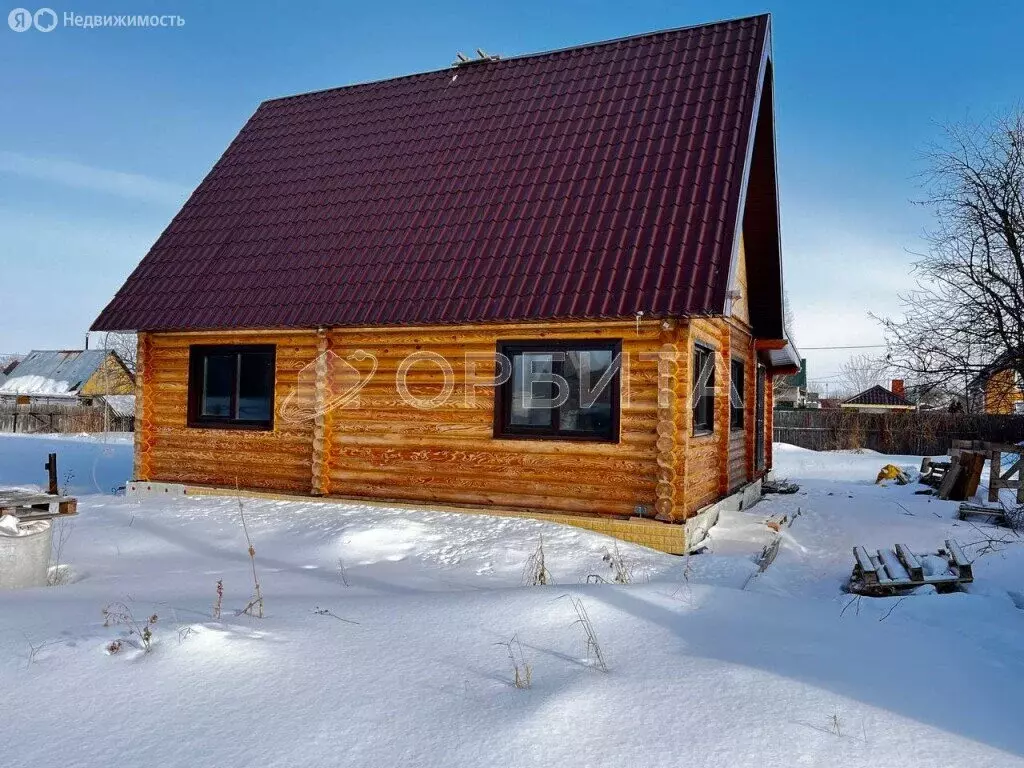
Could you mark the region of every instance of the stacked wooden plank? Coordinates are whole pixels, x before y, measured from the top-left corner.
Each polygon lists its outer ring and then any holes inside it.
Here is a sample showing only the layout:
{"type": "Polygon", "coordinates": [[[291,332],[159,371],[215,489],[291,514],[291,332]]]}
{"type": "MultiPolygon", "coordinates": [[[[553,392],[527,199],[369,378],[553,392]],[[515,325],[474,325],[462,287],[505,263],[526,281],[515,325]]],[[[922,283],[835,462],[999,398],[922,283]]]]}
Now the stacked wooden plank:
{"type": "Polygon", "coordinates": [[[77,498],[22,490],[18,489],[6,489],[0,488],[0,516],[7,514],[13,515],[21,520],[31,520],[50,519],[62,516],[68,516],[77,514],[77,498]]]}

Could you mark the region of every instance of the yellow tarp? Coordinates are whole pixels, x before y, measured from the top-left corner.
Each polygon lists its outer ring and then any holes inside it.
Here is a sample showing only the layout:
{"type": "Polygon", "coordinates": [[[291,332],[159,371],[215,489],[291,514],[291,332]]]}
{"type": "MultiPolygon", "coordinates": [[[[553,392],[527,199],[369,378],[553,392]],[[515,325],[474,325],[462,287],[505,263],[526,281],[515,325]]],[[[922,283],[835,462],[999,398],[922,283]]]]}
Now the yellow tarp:
{"type": "Polygon", "coordinates": [[[882,468],[878,474],[875,482],[878,484],[886,480],[895,480],[900,485],[906,485],[909,481],[908,476],[899,468],[892,464],[887,464],[882,468]]]}

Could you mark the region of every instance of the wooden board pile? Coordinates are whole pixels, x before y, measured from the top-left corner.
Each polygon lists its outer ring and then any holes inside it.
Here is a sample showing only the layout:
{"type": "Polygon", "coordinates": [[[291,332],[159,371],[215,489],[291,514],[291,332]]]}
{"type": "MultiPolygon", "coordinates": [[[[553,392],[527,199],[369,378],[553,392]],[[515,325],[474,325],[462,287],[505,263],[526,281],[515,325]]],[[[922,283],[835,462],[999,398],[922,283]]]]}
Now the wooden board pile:
{"type": "Polygon", "coordinates": [[[57,453],[50,453],[43,467],[48,473],[48,492],[44,493],[15,488],[0,488],[0,516],[10,514],[23,521],[42,520],[77,514],[77,499],[59,494],[57,482],[57,453]]]}
{"type": "Polygon", "coordinates": [[[1000,488],[1016,489],[1017,493],[1017,504],[1024,504],[1024,484],[1020,481],[1024,464],[1024,446],[978,441],[954,441],[947,461],[937,461],[927,456],[922,460],[920,482],[936,488],[938,497],[945,500],[967,501],[977,493],[985,463],[990,461],[990,476],[988,498],[990,502],[998,501],[1000,488]],[[1005,472],[1002,467],[1002,457],[1004,453],[1015,455],[1014,463],[1005,472]]]}

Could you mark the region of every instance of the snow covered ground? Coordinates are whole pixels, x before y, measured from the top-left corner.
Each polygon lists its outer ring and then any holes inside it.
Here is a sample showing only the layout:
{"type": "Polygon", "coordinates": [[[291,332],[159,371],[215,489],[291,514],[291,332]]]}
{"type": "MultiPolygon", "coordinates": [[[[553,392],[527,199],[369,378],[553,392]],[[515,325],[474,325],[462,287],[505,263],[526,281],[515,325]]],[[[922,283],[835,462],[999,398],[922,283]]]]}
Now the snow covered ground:
{"type": "Polygon", "coordinates": [[[536,521],[360,505],[244,500],[265,600],[265,619],[236,614],[251,598],[252,576],[236,500],[221,498],[134,500],[110,494],[130,473],[131,447],[128,437],[59,439],[0,435],[0,484],[39,485],[46,452],[56,449],[82,504],[62,558],[71,569],[71,582],[61,587],[0,592],[0,764],[6,768],[145,765],[194,768],[352,766],[971,766],[1024,765],[1024,640],[1024,548],[1014,540],[982,555],[983,543],[967,547],[977,578],[967,593],[858,601],[843,593],[854,543],[877,548],[899,542],[930,551],[952,536],[968,545],[1006,532],[955,521],[955,504],[913,494],[920,486],[873,485],[878,468],[890,461],[915,470],[918,458],[817,452],[776,445],[776,475],[801,483],[801,491],[722,518],[704,554],[679,558],[619,543],[632,575],[631,585],[585,584],[591,573],[610,578],[607,537],[536,521]],[[139,620],[157,614],[151,654],[126,645],[114,656],[104,650],[125,628],[104,626],[101,609],[122,600],[139,620]],[[798,511],[772,567],[754,578],[756,557],[772,535],[764,519],[798,511]],[[600,672],[589,658],[570,598],[583,601],[610,671],[600,672]],[[542,535],[553,586],[522,586],[523,568],[542,535]],[[532,688],[516,690],[504,643],[516,635],[532,671],[532,688]],[[218,579],[224,586],[222,617],[210,616],[218,579]]]}

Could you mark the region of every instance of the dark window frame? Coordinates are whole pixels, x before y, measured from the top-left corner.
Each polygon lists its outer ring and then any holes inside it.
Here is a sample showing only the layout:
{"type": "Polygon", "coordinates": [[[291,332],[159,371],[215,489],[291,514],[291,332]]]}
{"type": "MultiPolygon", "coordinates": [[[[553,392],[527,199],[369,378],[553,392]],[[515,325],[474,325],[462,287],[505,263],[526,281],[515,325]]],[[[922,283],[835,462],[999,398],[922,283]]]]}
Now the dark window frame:
{"type": "Polygon", "coordinates": [[[743,431],[745,426],[746,394],[745,390],[746,382],[746,364],[743,359],[733,357],[730,364],[730,389],[729,393],[730,413],[730,430],[734,432],[743,431]],[[741,401],[739,407],[735,406],[732,399],[732,390],[735,383],[737,366],[739,370],[739,386],[735,387],[741,401]]]}
{"type": "MultiPolygon", "coordinates": [[[[192,428],[232,429],[262,431],[272,431],[274,426],[275,397],[276,393],[276,346],[271,344],[252,344],[248,345],[190,345],[189,350],[188,408],[187,425],[192,428]],[[201,402],[203,394],[203,370],[202,361],[209,355],[234,355],[239,356],[247,353],[270,354],[270,363],[274,374],[270,396],[270,417],[264,420],[245,420],[229,417],[201,415],[201,402]]],[[[239,384],[237,378],[240,363],[236,363],[231,399],[230,410],[236,413],[239,384]]]]}
{"type": "MultiPolygon", "coordinates": [[[[609,385],[611,405],[610,424],[607,435],[560,429],[560,408],[555,408],[552,417],[552,426],[534,427],[510,424],[513,398],[513,385],[511,369],[508,380],[495,388],[493,435],[495,439],[534,439],[606,443],[617,444],[620,440],[621,384],[622,371],[621,340],[594,339],[541,341],[531,340],[497,341],[496,354],[504,355],[511,361],[514,355],[524,353],[544,353],[582,351],[610,351],[614,360],[617,356],[620,361],[609,385]]],[[[552,373],[561,375],[563,361],[555,361],[552,366],[552,373]]]]}
{"type": "Polygon", "coordinates": [[[711,374],[705,385],[711,390],[710,394],[703,395],[695,401],[692,407],[692,434],[697,437],[715,434],[715,400],[713,391],[715,386],[716,363],[715,358],[717,351],[709,345],[695,341],[693,355],[692,396],[696,394],[697,388],[700,381],[700,376],[704,366],[703,357],[710,357],[712,361],[711,374]],[[706,411],[707,417],[706,421],[698,421],[698,412],[701,408],[701,404],[705,399],[708,403],[706,411]]]}

